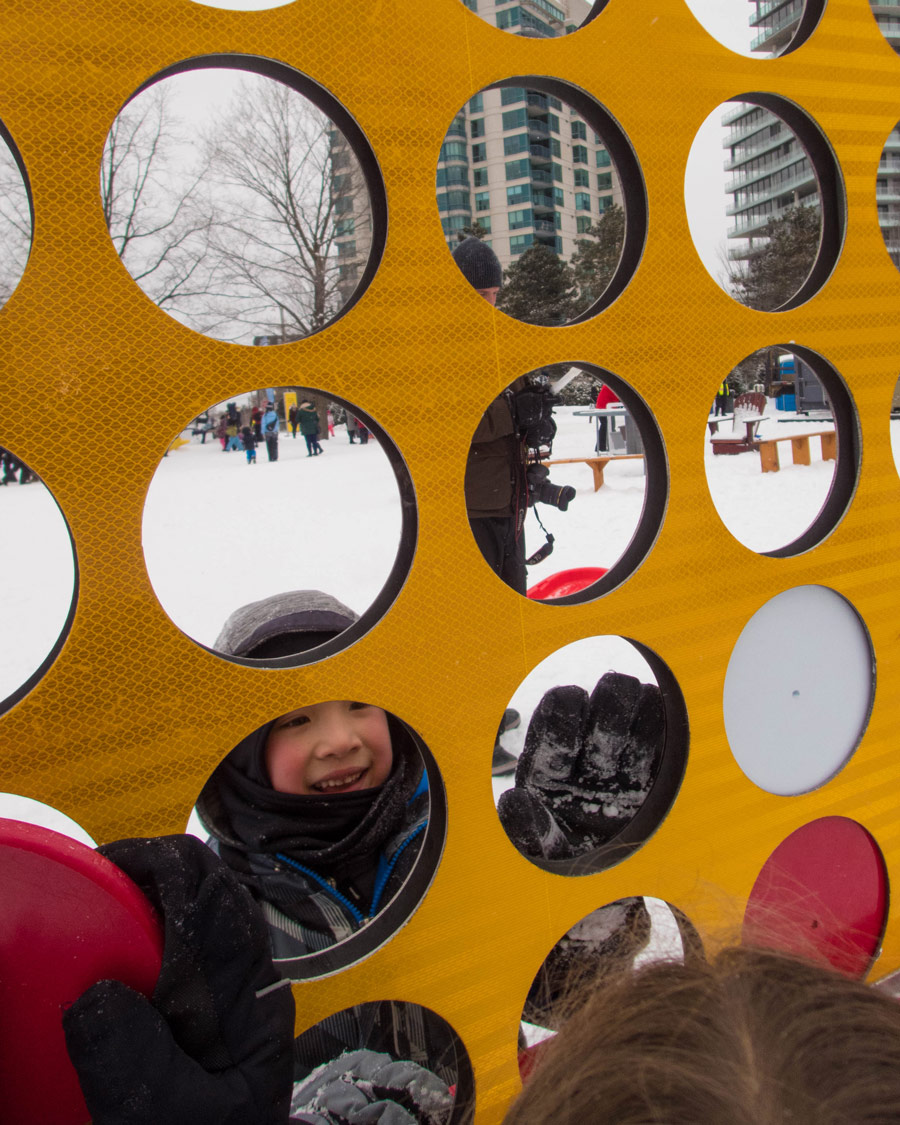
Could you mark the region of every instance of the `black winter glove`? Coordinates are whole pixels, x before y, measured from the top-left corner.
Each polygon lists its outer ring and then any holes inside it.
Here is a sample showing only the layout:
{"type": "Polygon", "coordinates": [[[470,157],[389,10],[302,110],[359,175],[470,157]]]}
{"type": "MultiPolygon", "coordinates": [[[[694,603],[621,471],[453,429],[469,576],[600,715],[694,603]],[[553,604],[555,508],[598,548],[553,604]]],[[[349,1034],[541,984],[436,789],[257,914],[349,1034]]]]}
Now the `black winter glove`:
{"type": "Polygon", "coordinates": [[[388,1054],[365,1050],[346,1053],[316,1069],[295,1089],[291,1107],[291,1122],[304,1125],[440,1125],[449,1119],[454,1099],[447,1086],[438,1076],[410,1061],[396,1061],[388,1054]]]}
{"type": "Polygon", "coordinates": [[[613,838],[629,823],[647,796],[661,758],[665,729],[664,709],[659,688],[622,673],[610,672],[601,677],[590,697],[580,686],[553,687],[542,697],[533,714],[516,771],[514,788],[501,794],[497,812],[510,839],[523,854],[534,859],[570,859],[590,852],[613,838]]]}
{"type": "Polygon", "coordinates": [[[69,1055],[77,1071],[93,1125],[281,1125],[287,1121],[291,1087],[294,1006],[290,988],[276,973],[269,953],[267,929],[259,909],[231,871],[199,840],[188,835],[118,841],[98,849],[139,885],[165,922],[163,965],[152,1002],[118,981],[102,981],[87,990],[62,1016],[69,1055]]]}

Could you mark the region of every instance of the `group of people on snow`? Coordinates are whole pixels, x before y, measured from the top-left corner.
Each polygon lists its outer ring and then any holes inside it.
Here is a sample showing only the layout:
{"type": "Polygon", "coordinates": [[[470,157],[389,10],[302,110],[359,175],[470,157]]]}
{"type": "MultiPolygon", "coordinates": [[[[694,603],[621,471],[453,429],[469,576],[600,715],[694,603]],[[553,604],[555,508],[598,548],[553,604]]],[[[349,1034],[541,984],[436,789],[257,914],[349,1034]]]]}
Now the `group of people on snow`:
{"type": "MultiPolygon", "coordinates": [[[[278,444],[281,422],[273,400],[267,400],[264,408],[254,406],[246,419],[235,403],[229,403],[216,424],[215,432],[224,452],[244,451],[249,465],[257,462],[256,448],[264,443],[269,462],[278,460],[278,444]]],[[[296,438],[298,430],[306,442],[307,456],[318,456],[324,452],[320,439],[321,427],[320,414],[313,402],[305,400],[288,408],[287,422],[292,438],[296,438]]],[[[350,444],[354,444],[358,438],[361,444],[368,442],[369,430],[364,423],[349,412],[345,411],[346,427],[350,444]]],[[[329,436],[334,437],[335,426],[333,413],[329,408],[326,417],[329,436]]]]}

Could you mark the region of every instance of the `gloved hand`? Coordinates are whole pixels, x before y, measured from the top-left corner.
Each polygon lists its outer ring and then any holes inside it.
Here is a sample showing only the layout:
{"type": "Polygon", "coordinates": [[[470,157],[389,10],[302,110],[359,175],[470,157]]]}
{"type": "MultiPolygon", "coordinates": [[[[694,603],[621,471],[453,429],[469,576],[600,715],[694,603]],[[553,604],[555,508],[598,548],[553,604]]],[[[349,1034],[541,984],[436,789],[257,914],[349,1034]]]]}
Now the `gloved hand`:
{"type": "Polygon", "coordinates": [[[280,980],[269,954],[267,929],[260,910],[232,872],[199,840],[188,835],[118,841],[98,849],[137,882],[163,919],[165,930],[163,964],[152,1002],[118,981],[102,981],[90,988],[62,1015],[67,1045],[94,1125],[273,1125],[287,1122],[292,1077],[293,1001],[288,982],[280,980]]]}
{"type": "Polygon", "coordinates": [[[395,1061],[389,1054],[366,1050],[345,1053],[315,1070],[295,1089],[291,1105],[291,1123],[306,1125],[438,1125],[449,1120],[454,1100],[447,1086],[438,1076],[410,1061],[395,1061]]]}
{"type": "Polygon", "coordinates": [[[647,796],[661,758],[665,731],[665,719],[661,693],[656,685],[643,684],[632,676],[610,671],[600,679],[590,697],[581,687],[567,686],[549,689],[535,708],[515,776],[515,787],[501,794],[497,812],[510,839],[523,854],[534,859],[570,859],[592,851],[617,835],[631,820],[647,796]]]}

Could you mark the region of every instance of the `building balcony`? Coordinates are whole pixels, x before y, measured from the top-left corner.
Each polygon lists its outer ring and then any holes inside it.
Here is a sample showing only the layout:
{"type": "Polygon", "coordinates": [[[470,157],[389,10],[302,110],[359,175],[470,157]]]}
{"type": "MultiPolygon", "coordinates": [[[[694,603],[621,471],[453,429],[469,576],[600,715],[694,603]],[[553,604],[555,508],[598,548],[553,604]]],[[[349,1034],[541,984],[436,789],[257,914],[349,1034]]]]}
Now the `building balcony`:
{"type": "Polygon", "coordinates": [[[803,157],[797,150],[778,156],[774,156],[761,167],[753,169],[740,171],[730,180],[726,184],[725,190],[727,194],[731,194],[738,189],[766,176],[772,175],[793,164],[803,157]]]}
{"type": "Polygon", "coordinates": [[[791,155],[791,151],[805,155],[805,150],[800,146],[799,141],[792,132],[784,131],[762,142],[758,146],[743,148],[736,154],[723,162],[724,171],[737,171],[750,160],[754,160],[779,147],[788,142],[793,142],[791,149],[786,155],[791,155]]]}
{"type": "Polygon", "coordinates": [[[776,183],[762,184],[739,203],[734,203],[726,208],[726,215],[734,215],[791,191],[795,191],[804,187],[811,187],[814,191],[818,183],[811,169],[807,169],[796,175],[776,183]]]}
{"type": "Polygon", "coordinates": [[[533,92],[529,92],[526,97],[526,103],[529,110],[534,109],[544,112],[549,111],[549,97],[544,94],[533,92]]]}
{"type": "Polygon", "coordinates": [[[532,162],[551,163],[552,156],[550,147],[536,144],[531,144],[529,147],[529,155],[532,162]]]}
{"type": "Polygon", "coordinates": [[[532,192],[532,207],[535,212],[540,211],[544,212],[555,210],[555,201],[552,196],[541,193],[532,192]]]}
{"type": "Polygon", "coordinates": [[[759,25],[765,17],[779,8],[790,4],[792,0],[768,0],[767,3],[761,4],[757,12],[749,18],[748,22],[749,26],[754,27],[759,25]]]}
{"type": "Polygon", "coordinates": [[[533,228],[536,232],[549,232],[555,234],[557,228],[554,221],[543,219],[534,219],[533,228]]]}
{"type": "Polygon", "coordinates": [[[549,135],[550,131],[550,127],[548,123],[536,117],[528,119],[527,126],[529,134],[549,135]]]}
{"type": "Polygon", "coordinates": [[[542,169],[534,168],[531,172],[531,180],[536,183],[549,184],[553,184],[553,177],[551,173],[542,169]]]}

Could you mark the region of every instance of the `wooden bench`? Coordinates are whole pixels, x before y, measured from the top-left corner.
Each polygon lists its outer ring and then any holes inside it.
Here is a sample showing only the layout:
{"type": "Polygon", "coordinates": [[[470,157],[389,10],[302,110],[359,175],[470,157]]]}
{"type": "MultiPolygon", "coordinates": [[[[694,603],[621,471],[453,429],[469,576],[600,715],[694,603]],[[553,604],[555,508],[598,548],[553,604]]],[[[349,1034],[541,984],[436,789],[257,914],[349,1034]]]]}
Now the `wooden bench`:
{"type": "Polygon", "coordinates": [[[547,466],[551,466],[563,464],[582,463],[589,465],[593,472],[595,493],[604,484],[604,469],[609,462],[630,459],[644,458],[643,452],[633,454],[616,454],[556,459],[540,462],[547,466]]]}
{"type": "Polygon", "coordinates": [[[813,437],[819,437],[821,441],[821,453],[823,461],[836,460],[837,444],[836,439],[837,435],[835,430],[802,434],[788,435],[773,438],[759,439],[758,443],[762,472],[779,471],[780,466],[777,446],[779,442],[791,441],[793,465],[810,465],[809,439],[813,437]]]}
{"type": "Polygon", "coordinates": [[[710,435],[716,435],[720,424],[731,421],[733,422],[733,415],[720,415],[718,416],[708,418],[708,426],[710,435]]]}

